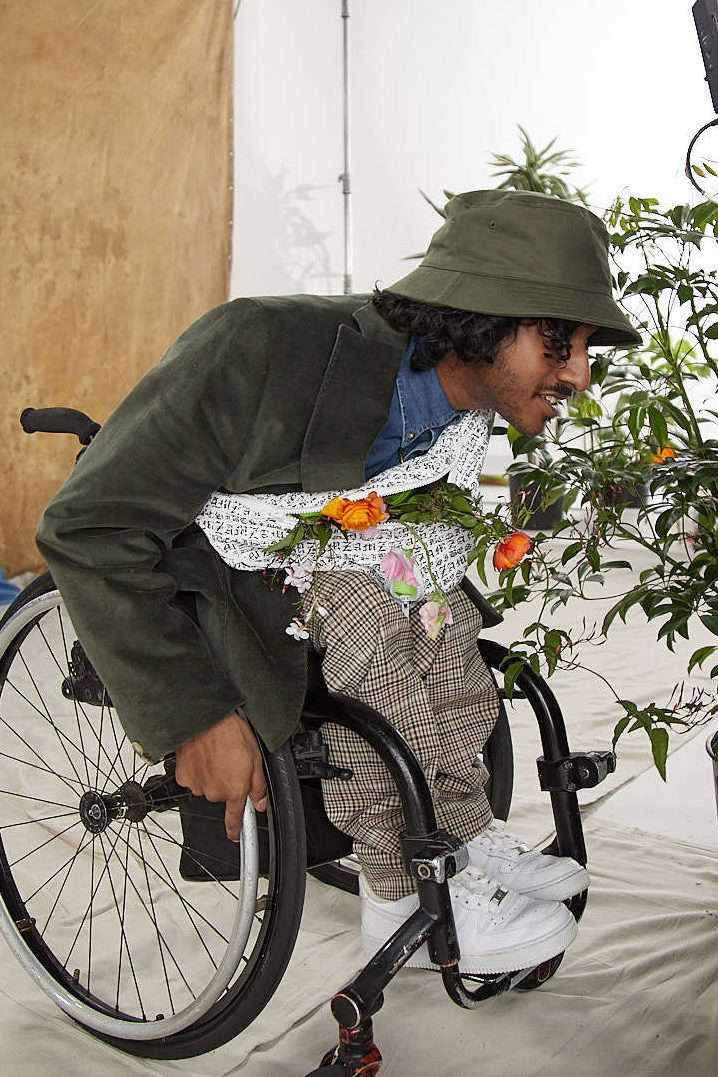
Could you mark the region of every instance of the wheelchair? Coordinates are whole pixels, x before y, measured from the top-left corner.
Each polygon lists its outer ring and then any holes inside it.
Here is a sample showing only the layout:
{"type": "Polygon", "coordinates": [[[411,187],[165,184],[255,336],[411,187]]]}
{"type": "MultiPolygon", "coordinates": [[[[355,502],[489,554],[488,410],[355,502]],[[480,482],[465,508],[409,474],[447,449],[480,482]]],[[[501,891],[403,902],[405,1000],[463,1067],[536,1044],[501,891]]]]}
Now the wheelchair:
{"type": "MultiPolygon", "coordinates": [[[[450,999],[466,1009],[511,988],[535,988],[556,973],[562,954],[536,968],[483,977],[462,975],[447,880],[467,863],[465,845],[438,827],[427,781],[405,741],[382,716],[359,702],[327,691],[317,655],[310,658],[309,685],[299,732],[275,752],[262,749],[268,792],[267,811],[257,814],[248,801],[240,844],[229,842],[224,831],[224,806],[194,796],[175,782],[173,757],[153,766],[139,760],[118,722],[109,695],[89,661],[48,572],[27,586],[0,620],[0,930],[23,968],[66,1014],[100,1038],[129,1053],[155,1059],[184,1059],[215,1049],[241,1033],[265,1007],[283,977],[299,930],[307,872],[329,885],[358,894],[358,876],[351,857],[351,839],[332,826],[323,809],[321,779],[350,780],[351,759],[332,767],[321,737],[322,724],[333,721],[357,732],[382,757],[397,784],[406,824],[401,846],[417,887],[420,907],[330,1002],[340,1035],[312,1074],[376,1077],[382,1059],[373,1039],[373,1022],[391,978],[425,941],[450,999]]],[[[547,850],[587,863],[576,790],[598,784],[616,765],[611,751],[571,752],[559,704],[545,681],[526,667],[516,680],[513,695],[526,698],[538,722],[543,753],[538,762],[540,786],[550,795],[556,837],[547,850]]],[[[508,818],[513,787],[513,749],[501,680],[506,648],[483,637],[478,643],[501,698],[500,716],[482,755],[490,774],[488,794],[495,817],[508,818]]],[[[87,445],[98,426],[71,409],[25,410],[24,429],[73,432],[87,445]]],[[[586,903],[586,892],[573,897],[568,905],[578,920],[586,903]]],[[[466,580],[463,588],[478,603],[485,602],[466,580]]]]}

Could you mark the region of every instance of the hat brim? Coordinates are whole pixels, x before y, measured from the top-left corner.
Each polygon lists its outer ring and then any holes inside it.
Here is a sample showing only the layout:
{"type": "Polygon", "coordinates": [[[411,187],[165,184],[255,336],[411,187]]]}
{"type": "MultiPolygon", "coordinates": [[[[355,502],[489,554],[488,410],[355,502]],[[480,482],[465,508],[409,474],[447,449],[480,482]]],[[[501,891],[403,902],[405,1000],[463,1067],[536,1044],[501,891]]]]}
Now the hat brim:
{"type": "Polygon", "coordinates": [[[641,346],[642,339],[610,295],[564,285],[546,284],[513,278],[505,280],[499,277],[450,270],[424,263],[385,290],[401,296],[432,305],[502,317],[560,318],[598,327],[590,339],[590,345],[630,348],[641,346]]]}

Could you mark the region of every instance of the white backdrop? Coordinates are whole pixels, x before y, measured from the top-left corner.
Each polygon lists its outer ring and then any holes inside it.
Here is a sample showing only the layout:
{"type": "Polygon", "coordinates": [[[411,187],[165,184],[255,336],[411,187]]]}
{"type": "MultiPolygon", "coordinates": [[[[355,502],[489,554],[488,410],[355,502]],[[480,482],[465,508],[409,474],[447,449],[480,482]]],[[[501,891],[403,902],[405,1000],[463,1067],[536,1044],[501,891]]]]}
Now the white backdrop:
{"type": "MultiPolygon", "coordinates": [[[[600,211],[620,189],[677,201],[691,201],[695,193],[682,174],[689,137],[713,115],[689,0],[501,0],[351,0],[352,122],[352,169],[355,249],[354,291],[369,290],[377,279],[388,285],[408,271],[401,258],[421,250],[440,219],[420,198],[419,186],[440,201],[444,187],[457,191],[497,185],[487,161],[493,152],[519,153],[518,122],[540,146],[558,135],[558,147],[572,149],[583,166],[575,175],[580,186],[589,185],[592,205],[600,211]]],[[[343,286],[342,197],[337,177],[342,170],[341,0],[242,0],[235,23],[235,209],[232,295],[341,292],[343,286]]]]}

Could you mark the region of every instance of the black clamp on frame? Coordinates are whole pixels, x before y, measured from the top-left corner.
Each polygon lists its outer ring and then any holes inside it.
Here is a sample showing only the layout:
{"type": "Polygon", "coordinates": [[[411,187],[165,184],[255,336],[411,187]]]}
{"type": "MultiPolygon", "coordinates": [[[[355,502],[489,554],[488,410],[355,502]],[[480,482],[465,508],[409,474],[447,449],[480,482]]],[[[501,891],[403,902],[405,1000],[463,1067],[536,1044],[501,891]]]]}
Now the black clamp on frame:
{"type": "Polygon", "coordinates": [[[327,745],[322,739],[319,730],[296,732],[291,739],[291,749],[295,764],[297,776],[299,780],[312,778],[350,780],[353,776],[353,771],[348,768],[335,767],[328,762],[329,750],[327,745]]]}
{"type": "Polygon", "coordinates": [[[412,876],[423,882],[429,881],[442,883],[464,869],[468,864],[468,851],[465,844],[459,838],[447,831],[437,830],[427,836],[412,836],[405,833],[401,835],[401,843],[406,865],[412,876]]]}
{"type": "Polygon", "coordinates": [[[597,785],[616,769],[616,756],[612,750],[597,750],[595,751],[570,753],[562,758],[549,760],[542,756],[537,759],[537,765],[540,787],[543,791],[556,792],[573,792],[583,788],[590,788],[597,785]]]}

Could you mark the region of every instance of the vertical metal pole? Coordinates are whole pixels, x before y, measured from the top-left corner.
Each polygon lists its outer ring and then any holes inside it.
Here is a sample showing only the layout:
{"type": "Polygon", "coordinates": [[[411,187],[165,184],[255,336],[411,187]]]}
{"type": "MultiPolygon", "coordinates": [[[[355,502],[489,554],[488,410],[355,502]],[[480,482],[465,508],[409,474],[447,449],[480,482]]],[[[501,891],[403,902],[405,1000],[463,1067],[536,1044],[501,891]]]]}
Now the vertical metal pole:
{"type": "Polygon", "coordinates": [[[349,51],[349,0],[342,0],[341,16],[343,23],[343,134],[344,154],[343,171],[339,178],[341,183],[344,203],[344,294],[350,294],[352,290],[352,262],[353,258],[352,245],[351,187],[350,176],[350,102],[349,51]]]}

